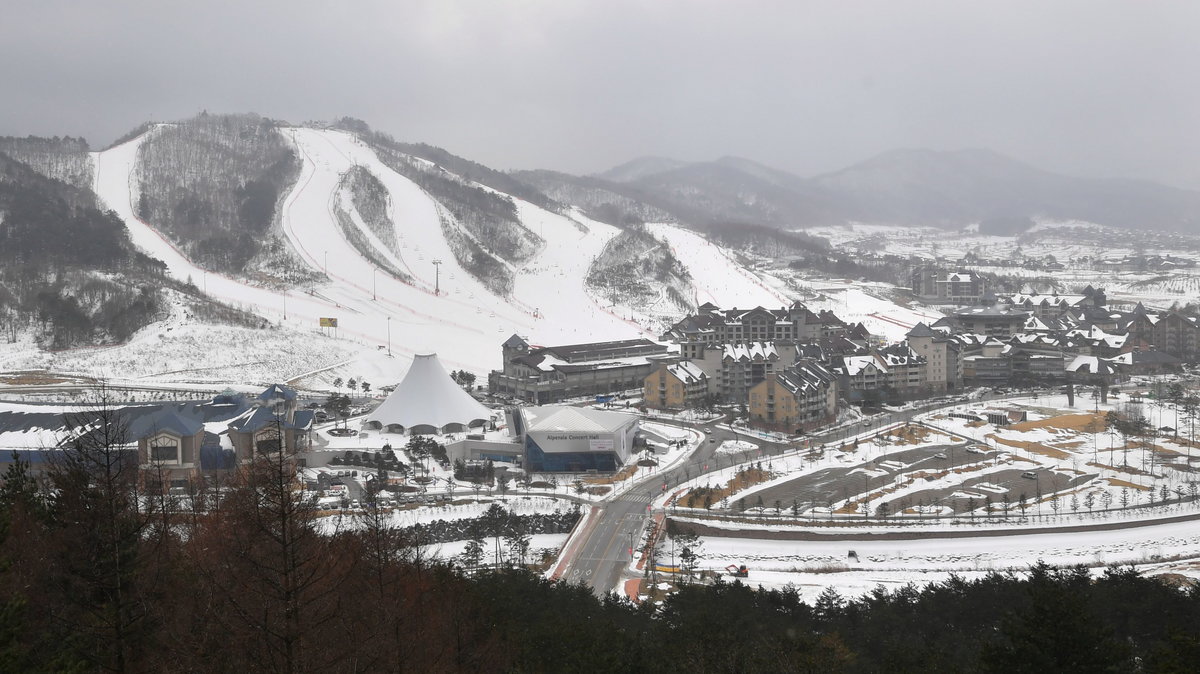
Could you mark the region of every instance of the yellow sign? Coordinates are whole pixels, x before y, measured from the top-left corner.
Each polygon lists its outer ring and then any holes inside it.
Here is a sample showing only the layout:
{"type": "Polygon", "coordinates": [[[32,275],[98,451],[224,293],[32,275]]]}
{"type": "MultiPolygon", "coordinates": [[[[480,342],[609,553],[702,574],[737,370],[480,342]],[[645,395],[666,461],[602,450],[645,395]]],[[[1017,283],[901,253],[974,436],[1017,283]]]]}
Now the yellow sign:
{"type": "Polygon", "coordinates": [[[321,327],[337,328],[338,320],[337,318],[325,317],[321,317],[319,320],[321,327]]]}

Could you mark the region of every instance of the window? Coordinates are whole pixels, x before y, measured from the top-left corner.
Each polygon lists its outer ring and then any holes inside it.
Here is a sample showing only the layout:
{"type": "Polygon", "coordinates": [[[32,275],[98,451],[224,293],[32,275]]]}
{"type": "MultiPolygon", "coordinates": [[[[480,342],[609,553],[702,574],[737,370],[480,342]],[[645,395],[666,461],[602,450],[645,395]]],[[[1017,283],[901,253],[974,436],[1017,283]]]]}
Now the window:
{"type": "Polygon", "coordinates": [[[155,439],[150,448],[150,457],[152,461],[165,462],[178,462],[179,458],[179,449],[178,444],[166,439],[155,439]]]}
{"type": "Polygon", "coordinates": [[[264,429],[255,435],[255,452],[261,454],[276,453],[280,451],[282,445],[279,432],[273,429],[264,429]]]}

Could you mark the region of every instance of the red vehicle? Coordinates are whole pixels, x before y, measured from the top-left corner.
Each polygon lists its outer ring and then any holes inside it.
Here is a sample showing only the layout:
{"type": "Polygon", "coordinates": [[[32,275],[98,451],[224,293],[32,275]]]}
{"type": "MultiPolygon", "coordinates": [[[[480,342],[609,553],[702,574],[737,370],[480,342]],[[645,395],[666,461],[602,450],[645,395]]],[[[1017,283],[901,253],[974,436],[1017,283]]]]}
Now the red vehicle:
{"type": "Polygon", "coordinates": [[[728,574],[735,577],[744,578],[748,577],[748,567],[744,564],[740,565],[731,565],[725,567],[728,574]]]}

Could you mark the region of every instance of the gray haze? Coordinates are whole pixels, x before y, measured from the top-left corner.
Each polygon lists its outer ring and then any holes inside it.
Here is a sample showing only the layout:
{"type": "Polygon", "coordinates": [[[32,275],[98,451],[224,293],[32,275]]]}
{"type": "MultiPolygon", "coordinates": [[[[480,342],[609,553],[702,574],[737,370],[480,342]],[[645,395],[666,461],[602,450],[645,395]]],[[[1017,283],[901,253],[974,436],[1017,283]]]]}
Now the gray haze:
{"type": "Polygon", "coordinates": [[[896,147],[990,148],[1046,169],[1080,176],[1145,178],[1195,190],[1200,184],[1200,2],[962,2],[795,2],[494,0],[213,2],[5,0],[0,30],[0,135],[84,135],[98,148],[146,119],[169,120],[207,111],[251,111],[296,122],[350,114],[403,140],[430,142],[497,168],[549,168],[579,173],[602,170],[642,154],[701,160],[737,154],[804,175],[830,171],[896,147]]]}

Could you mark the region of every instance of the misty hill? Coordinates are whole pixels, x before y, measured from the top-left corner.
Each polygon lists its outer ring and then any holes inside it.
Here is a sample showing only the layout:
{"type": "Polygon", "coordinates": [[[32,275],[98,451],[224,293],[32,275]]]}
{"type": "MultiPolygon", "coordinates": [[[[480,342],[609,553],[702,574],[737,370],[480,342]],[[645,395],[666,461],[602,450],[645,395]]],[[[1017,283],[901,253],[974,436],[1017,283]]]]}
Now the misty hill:
{"type": "Polygon", "coordinates": [[[832,173],[806,179],[750,160],[732,157],[683,165],[660,164],[640,159],[606,173],[628,176],[621,186],[638,192],[643,200],[692,225],[758,224],[785,228],[858,222],[956,227],[975,222],[1027,222],[1031,217],[1086,221],[1131,228],[1187,229],[1200,225],[1200,193],[1136,180],[1075,178],[1053,174],[986,150],[939,151],[925,150],[895,150],[832,173]]]}
{"type": "Polygon", "coordinates": [[[637,189],[621,183],[590,176],[577,176],[548,170],[513,171],[514,177],[534,187],[558,202],[574,205],[590,218],[620,227],[624,227],[649,222],[673,222],[676,218],[669,212],[644,202],[645,195],[637,189]]]}
{"type": "Polygon", "coordinates": [[[837,172],[813,178],[808,182],[836,196],[854,220],[956,226],[975,221],[1037,217],[1065,220],[1076,219],[1114,226],[1183,229],[1200,224],[1200,193],[1134,180],[1073,178],[1050,173],[987,150],[940,152],[928,150],[895,150],[837,172]]]}
{"type": "Polygon", "coordinates": [[[638,158],[594,175],[594,177],[613,182],[632,182],[644,177],[664,172],[689,165],[691,162],[683,161],[664,157],[648,156],[638,158]]]}

